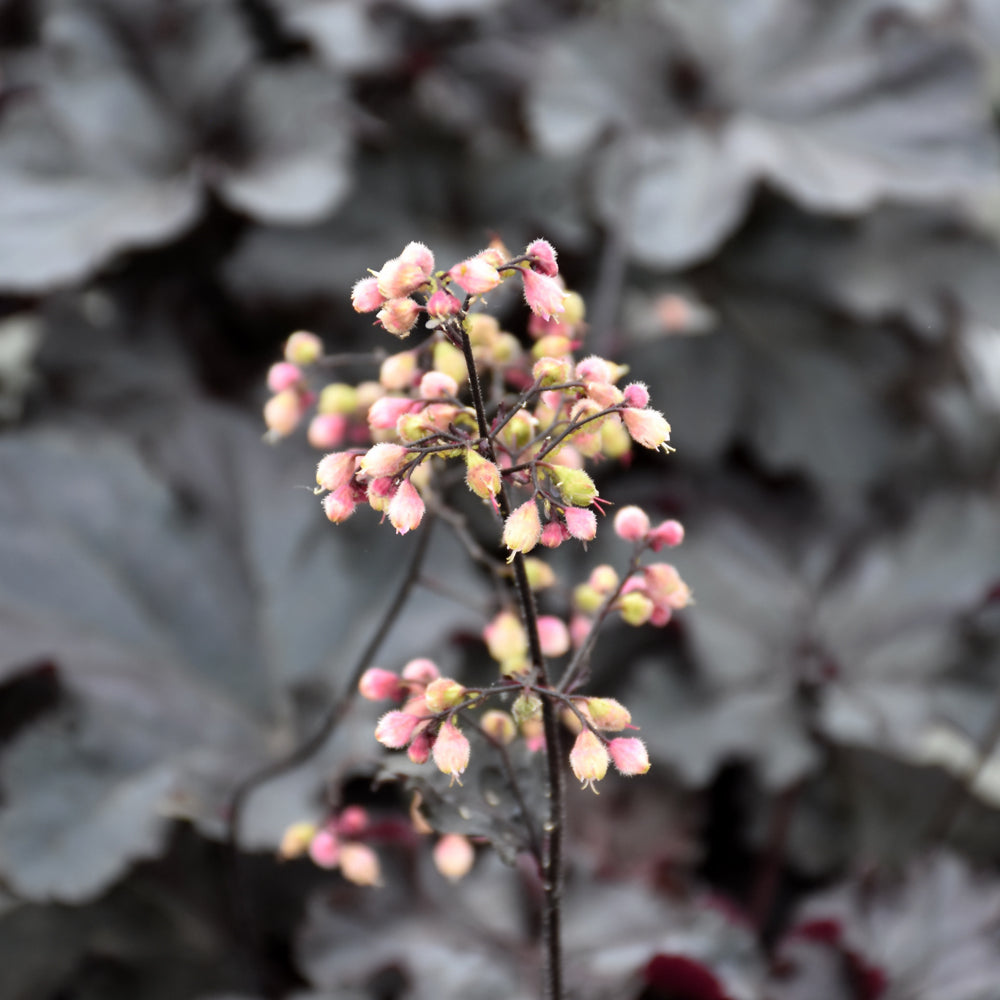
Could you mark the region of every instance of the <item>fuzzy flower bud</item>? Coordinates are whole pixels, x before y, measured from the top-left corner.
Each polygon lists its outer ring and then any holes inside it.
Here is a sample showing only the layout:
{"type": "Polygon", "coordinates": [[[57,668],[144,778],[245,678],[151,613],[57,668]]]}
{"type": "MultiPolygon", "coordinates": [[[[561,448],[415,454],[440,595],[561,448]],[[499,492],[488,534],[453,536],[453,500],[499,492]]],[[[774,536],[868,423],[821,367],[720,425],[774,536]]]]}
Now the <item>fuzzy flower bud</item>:
{"type": "Polygon", "coordinates": [[[649,400],[649,394],[647,386],[641,382],[635,382],[627,384],[623,392],[623,400],[629,408],[644,409],[648,406],[649,400]]]}
{"type": "Polygon", "coordinates": [[[459,776],[464,772],[468,765],[471,748],[468,740],[452,722],[446,721],[441,726],[433,743],[432,754],[435,764],[444,774],[451,775],[453,781],[460,780],[459,776]]]}
{"type": "Polygon", "coordinates": [[[352,306],[356,312],[361,313],[373,312],[383,305],[385,298],[379,290],[378,279],[375,275],[358,280],[353,287],[351,297],[352,306]]]}
{"type": "Polygon", "coordinates": [[[539,637],[543,654],[547,657],[560,657],[570,650],[570,638],[568,628],[562,620],[554,616],[542,615],[537,619],[539,637]]]}
{"type": "Polygon", "coordinates": [[[351,838],[361,835],[367,828],[369,824],[368,812],[361,806],[353,805],[344,808],[336,818],[335,827],[337,833],[342,837],[351,838]]]}
{"type": "Polygon", "coordinates": [[[465,452],[467,466],[466,481],[470,489],[478,496],[484,499],[493,499],[501,489],[501,476],[500,471],[496,465],[480,455],[475,451],[470,449],[465,452]]]}
{"type": "Polygon", "coordinates": [[[667,451],[671,450],[667,444],[670,438],[670,425],[659,411],[647,409],[638,409],[629,407],[622,410],[622,418],[633,440],[642,446],[654,450],[662,448],[667,451]]]}
{"type": "Polygon", "coordinates": [[[407,244],[401,254],[399,259],[417,265],[426,276],[430,277],[434,269],[435,261],[433,253],[426,245],[420,242],[413,241],[407,244]]]}
{"type": "Polygon", "coordinates": [[[444,397],[456,397],[458,392],[458,382],[446,372],[436,370],[425,373],[419,384],[419,395],[424,399],[434,399],[444,397]]]}
{"type": "Polygon", "coordinates": [[[443,289],[439,289],[431,294],[426,304],[427,313],[430,318],[436,320],[447,319],[458,314],[461,309],[461,304],[457,298],[443,289]]]}
{"type": "Polygon", "coordinates": [[[412,688],[424,688],[440,676],[440,671],[434,662],[427,658],[422,657],[410,660],[404,666],[401,673],[402,679],[408,683],[412,688]]]}
{"type": "Polygon", "coordinates": [[[588,716],[595,727],[602,730],[617,732],[629,726],[631,722],[631,715],[627,708],[615,699],[593,697],[586,699],[585,703],[588,716]]]}
{"type": "Polygon", "coordinates": [[[540,697],[533,692],[525,691],[514,701],[511,711],[514,719],[518,724],[523,726],[527,721],[541,718],[543,707],[540,697]]]}
{"type": "Polygon", "coordinates": [[[405,695],[406,690],[397,674],[383,668],[371,667],[364,672],[359,680],[358,688],[361,696],[368,700],[377,701],[389,699],[399,700],[405,695]]]}
{"type": "Polygon", "coordinates": [[[479,295],[490,291],[498,286],[502,280],[496,267],[481,256],[475,256],[452,267],[448,273],[452,280],[470,295],[479,295]]]}
{"type": "Polygon", "coordinates": [[[645,594],[640,591],[633,591],[622,596],[618,602],[618,606],[622,619],[631,626],[636,627],[646,624],[651,618],[655,609],[653,601],[645,594]]]}
{"type": "Polygon", "coordinates": [[[485,733],[496,742],[505,746],[510,744],[516,736],[516,725],[513,719],[508,713],[494,709],[484,713],[480,721],[480,725],[485,733]]]}
{"type": "Polygon", "coordinates": [[[387,332],[401,338],[408,336],[420,315],[420,307],[415,301],[409,298],[392,298],[387,300],[377,314],[377,320],[387,332]]]}
{"type": "Polygon", "coordinates": [[[290,335],[285,345],[284,356],[287,362],[300,367],[306,367],[316,362],[323,355],[323,343],[317,335],[304,331],[297,331],[290,335]]]}
{"type": "Polygon", "coordinates": [[[558,279],[532,270],[521,270],[525,299],[530,309],[535,315],[547,320],[564,312],[566,292],[558,279]]]}
{"type": "Polygon", "coordinates": [[[376,726],[375,735],[376,740],[391,749],[402,749],[408,745],[421,718],[403,711],[394,710],[386,713],[380,718],[376,726]]]}
{"type": "Polygon", "coordinates": [[[637,506],[631,505],[621,508],[615,515],[613,524],[615,533],[624,540],[632,542],[638,542],[645,538],[650,528],[649,518],[643,510],[637,506]]]}
{"type": "Polygon", "coordinates": [[[597,529],[596,517],[592,510],[576,507],[566,507],[563,511],[567,530],[572,537],[582,541],[590,541],[595,538],[597,529]]]}
{"type": "Polygon", "coordinates": [[[552,586],[556,583],[556,576],[552,567],[542,560],[528,556],[525,560],[525,568],[530,588],[535,592],[552,586]]]}
{"type": "Polygon", "coordinates": [[[467,838],[459,834],[446,834],[439,839],[433,851],[433,859],[435,866],[442,875],[450,881],[457,881],[464,877],[471,869],[475,859],[475,851],[467,838]]]}
{"type": "Polygon", "coordinates": [[[596,793],[594,783],[604,778],[607,772],[609,760],[609,753],[603,742],[588,729],[582,729],[576,738],[570,754],[570,765],[577,779],[581,781],[584,787],[590,786],[596,793]]]}
{"type": "Polygon", "coordinates": [[[529,244],[525,251],[524,256],[531,258],[532,267],[543,275],[554,277],[558,272],[558,268],[555,250],[549,242],[543,239],[536,239],[529,244]]]}
{"type": "Polygon", "coordinates": [[[358,405],[358,392],[356,388],[346,383],[329,383],[320,391],[317,409],[320,414],[334,414],[348,416],[352,415],[356,410],[358,405]]]}
{"type": "Polygon", "coordinates": [[[324,829],[316,832],[309,845],[309,855],[311,859],[317,866],[327,869],[335,868],[339,862],[341,849],[339,841],[332,831],[324,829]]]}
{"type": "Polygon", "coordinates": [[[326,495],[322,502],[325,515],[332,523],[341,523],[349,518],[355,511],[357,504],[352,486],[348,484],[326,495]]]}
{"type": "Polygon", "coordinates": [[[343,843],[340,853],[340,870],[345,879],[359,886],[377,886],[381,884],[381,873],[378,857],[372,849],[363,843],[343,843]]]}
{"type": "Polygon", "coordinates": [[[684,538],[684,529],[681,523],[673,519],[663,521],[651,531],[648,540],[651,548],[654,552],[658,552],[664,547],[674,547],[680,545],[684,538]]]}
{"type": "Polygon", "coordinates": [[[413,764],[424,764],[430,759],[431,751],[431,738],[427,731],[421,731],[416,734],[407,751],[407,755],[413,764]]]}
{"type": "Polygon", "coordinates": [[[532,371],[533,378],[538,381],[542,387],[557,385],[570,381],[573,375],[572,365],[568,359],[545,356],[538,359],[533,366],[532,371]]]}
{"type": "Polygon", "coordinates": [[[356,462],[355,455],[350,452],[332,452],[321,459],[317,466],[316,479],[319,486],[322,490],[335,491],[351,482],[354,474],[356,462]]]}
{"type": "Polygon", "coordinates": [[[312,447],[325,450],[335,447],[343,443],[347,432],[348,423],[346,417],[339,414],[331,414],[317,413],[312,418],[307,429],[307,440],[312,447]]]}
{"type": "Polygon", "coordinates": [[[395,476],[407,465],[409,453],[404,445],[384,442],[372,446],[361,459],[359,466],[360,471],[366,476],[373,478],[382,478],[395,476]]]}
{"type": "Polygon", "coordinates": [[[509,562],[514,558],[514,554],[518,552],[528,552],[536,546],[540,538],[542,531],[540,516],[535,500],[532,498],[519,506],[509,515],[505,522],[502,539],[504,544],[510,551],[509,562]]]}
{"type": "Polygon", "coordinates": [[[581,469],[572,468],[561,465],[554,465],[549,470],[549,475],[557,487],[562,498],[565,503],[577,507],[588,507],[598,497],[598,491],[591,477],[581,469]]]}
{"type": "Polygon", "coordinates": [[[381,295],[388,299],[402,298],[420,289],[429,279],[431,273],[414,260],[402,256],[387,261],[379,272],[377,278],[378,289],[381,295]]]}
{"type": "Polygon", "coordinates": [[[483,629],[483,637],[491,657],[501,663],[525,662],[528,646],[527,636],[519,618],[512,611],[503,611],[496,615],[492,621],[483,629]]]}
{"type": "Polygon", "coordinates": [[[577,379],[584,382],[595,382],[612,383],[614,379],[614,370],[610,362],[596,355],[591,355],[579,362],[576,366],[575,374],[577,379]]]}
{"type": "Polygon", "coordinates": [[[267,386],[271,392],[278,393],[286,389],[293,388],[302,381],[302,372],[299,367],[288,362],[277,362],[269,368],[267,376],[267,386]]]}
{"type": "Polygon", "coordinates": [[[446,677],[441,677],[432,681],[427,687],[425,693],[425,700],[428,711],[435,713],[443,712],[458,705],[463,699],[467,689],[457,681],[446,677]]]}
{"type": "Polygon", "coordinates": [[[628,776],[643,774],[649,770],[650,765],[646,748],[642,741],[637,738],[616,738],[610,742],[608,750],[616,769],[622,774],[628,776]]]}
{"type": "Polygon", "coordinates": [[[368,410],[367,420],[369,427],[373,431],[394,429],[401,416],[411,411],[415,404],[410,398],[399,396],[384,396],[373,401],[368,410]]]}
{"type": "Polygon", "coordinates": [[[303,403],[300,393],[289,387],[272,396],[265,404],[263,413],[264,421],[269,433],[273,437],[285,437],[294,431],[303,415],[304,409],[303,403]]]}
{"type": "Polygon", "coordinates": [[[643,568],[643,575],[646,591],[656,605],[668,607],[674,610],[684,609],[691,601],[691,591],[674,566],[663,563],[654,563],[643,568]]]}
{"type": "Polygon", "coordinates": [[[425,511],[425,505],[419,493],[409,480],[404,480],[400,485],[389,504],[387,510],[390,522],[399,534],[405,534],[419,526],[425,511]]]}
{"type": "Polygon", "coordinates": [[[549,548],[555,548],[571,537],[565,526],[560,521],[553,520],[546,523],[543,529],[540,537],[540,541],[543,546],[549,548]]]}
{"type": "Polygon", "coordinates": [[[412,384],[417,367],[417,360],[414,351],[404,351],[387,357],[381,364],[379,374],[379,381],[388,391],[400,391],[408,389],[412,384]]]}

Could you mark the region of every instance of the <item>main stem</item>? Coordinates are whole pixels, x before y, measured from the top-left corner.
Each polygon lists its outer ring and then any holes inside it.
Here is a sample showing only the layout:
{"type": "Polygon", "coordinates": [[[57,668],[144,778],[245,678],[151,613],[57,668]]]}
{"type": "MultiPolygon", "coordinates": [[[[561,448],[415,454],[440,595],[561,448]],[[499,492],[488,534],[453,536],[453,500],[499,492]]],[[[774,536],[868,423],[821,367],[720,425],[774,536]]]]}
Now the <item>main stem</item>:
{"type": "MultiPolygon", "coordinates": [[[[542,697],[542,707],[546,760],[546,794],[549,804],[548,817],[543,826],[542,854],[539,859],[543,889],[542,940],[545,964],[544,983],[546,1000],[563,1000],[563,971],[561,929],[561,907],[563,884],[563,843],[565,791],[557,707],[553,699],[542,697]]],[[[550,686],[539,634],[537,608],[528,580],[523,553],[515,552],[513,560],[515,588],[527,634],[531,658],[539,686],[546,689],[550,686]]],[[[496,464],[496,456],[491,437],[480,381],[469,338],[463,328],[458,333],[466,364],[482,447],[488,459],[496,464]]],[[[501,515],[505,518],[511,514],[511,505],[505,489],[502,485],[497,500],[501,515]]]]}

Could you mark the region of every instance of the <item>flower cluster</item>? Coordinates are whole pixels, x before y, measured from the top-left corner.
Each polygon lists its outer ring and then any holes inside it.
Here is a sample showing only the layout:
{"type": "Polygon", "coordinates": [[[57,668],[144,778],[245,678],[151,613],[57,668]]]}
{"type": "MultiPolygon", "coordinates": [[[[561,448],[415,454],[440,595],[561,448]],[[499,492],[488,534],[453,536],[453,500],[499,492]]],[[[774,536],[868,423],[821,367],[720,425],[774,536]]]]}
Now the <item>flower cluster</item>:
{"type": "Polygon", "coordinates": [[[356,284],[351,298],[356,311],[376,313],[376,322],[392,334],[405,338],[423,316],[432,335],[418,347],[383,359],[378,379],[355,386],[333,381],[314,392],[307,387],[305,368],[323,361],[319,341],[310,334],[296,333],[288,342],[285,361],[272,367],[269,382],[274,394],[264,408],[270,436],[290,434],[314,400],[318,410],[309,425],[309,440],[322,449],[335,448],[318,465],[317,480],[327,518],[339,524],[363,504],[369,504],[403,534],[419,525],[425,512],[425,495],[435,466],[452,459],[465,463],[467,488],[498,511],[497,497],[506,490],[512,498],[501,535],[510,557],[542,546],[555,547],[571,539],[587,542],[595,537],[601,501],[593,479],[582,467],[588,458],[623,458],[634,443],[650,449],[669,449],[670,426],[660,412],[650,408],[648,392],[641,382],[618,385],[626,369],[594,355],[575,362],[572,355],[582,336],[584,315],[581,299],[564,288],[552,246],[536,239],[516,258],[496,243],[446,271],[436,271],[432,252],[422,244],[410,243],[401,254],[356,284]],[[534,343],[530,350],[486,313],[472,311],[483,295],[514,275],[520,277],[531,314],[528,332],[534,343]],[[468,356],[462,351],[465,336],[480,378],[506,387],[511,396],[494,409],[485,439],[469,397],[468,356]]]}
{"type": "Polygon", "coordinates": [[[362,840],[370,833],[370,821],[366,810],[358,806],[349,806],[320,826],[307,822],[295,823],[286,830],[279,849],[279,855],[287,860],[307,854],[316,865],[328,869],[339,869],[346,880],[362,886],[375,886],[381,884],[381,870],[378,857],[372,848],[362,840]]]}

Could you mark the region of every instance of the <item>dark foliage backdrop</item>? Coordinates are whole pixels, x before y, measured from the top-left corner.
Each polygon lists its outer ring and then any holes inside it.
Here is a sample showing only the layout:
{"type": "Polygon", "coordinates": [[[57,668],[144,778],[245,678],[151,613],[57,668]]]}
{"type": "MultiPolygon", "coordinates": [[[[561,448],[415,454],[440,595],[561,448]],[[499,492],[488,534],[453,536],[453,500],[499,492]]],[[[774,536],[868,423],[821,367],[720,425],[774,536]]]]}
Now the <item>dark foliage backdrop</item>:
{"type": "MultiPolygon", "coordinates": [[[[331,350],[372,346],[377,334],[349,309],[349,285],[415,238],[449,260],[479,249],[494,231],[514,248],[541,234],[561,249],[564,274],[588,301],[592,349],[627,360],[673,423],[676,455],[603,471],[601,493],[682,519],[689,534],[676,560],[697,601],[667,632],[618,630],[597,647],[594,685],[632,705],[654,761],[649,778],[574,797],[566,943],[575,997],[693,1000],[995,1000],[1000,994],[1000,479],[1000,180],[996,118],[1000,93],[1000,7],[982,0],[0,0],[0,995],[6,1000],[196,1000],[532,997],[535,977],[529,909],[516,875],[485,849],[467,880],[447,887],[421,855],[387,865],[385,888],[361,891],[305,863],[273,860],[283,828],[335,797],[393,816],[403,799],[369,786],[379,758],[370,709],[360,705],[308,762],[254,792],[237,845],[225,845],[227,805],[237,783],[299,742],[339,696],[413,546],[361,518],[333,529],[307,492],[313,460],[303,443],[261,444],[263,375],[290,329],[316,329],[331,350]]],[[[426,591],[378,655],[390,667],[417,651],[453,665],[475,657],[476,610],[426,591]]],[[[488,587],[445,547],[432,573],[484,602],[488,587]]],[[[569,578],[603,553],[600,546],[564,565],[569,578]]]]}

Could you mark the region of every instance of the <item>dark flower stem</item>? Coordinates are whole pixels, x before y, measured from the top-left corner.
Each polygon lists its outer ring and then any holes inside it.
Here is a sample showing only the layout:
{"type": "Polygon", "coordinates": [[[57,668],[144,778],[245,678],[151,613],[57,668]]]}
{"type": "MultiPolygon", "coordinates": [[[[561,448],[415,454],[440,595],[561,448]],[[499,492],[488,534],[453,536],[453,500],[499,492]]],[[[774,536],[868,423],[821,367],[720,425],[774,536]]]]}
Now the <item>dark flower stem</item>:
{"type": "MultiPolygon", "coordinates": [[[[544,964],[543,982],[546,1000],[563,1000],[563,969],[561,931],[561,907],[563,883],[563,841],[565,792],[557,702],[551,698],[543,697],[542,707],[546,760],[546,788],[549,810],[544,826],[543,848],[540,862],[544,899],[542,921],[544,964]]],[[[523,553],[515,552],[513,560],[515,590],[527,634],[532,665],[540,688],[548,689],[550,685],[540,640],[536,605],[528,580],[523,553]]],[[[480,437],[480,445],[489,461],[497,463],[480,381],[469,337],[463,328],[454,332],[464,354],[480,437]]],[[[505,489],[501,487],[497,500],[501,516],[506,519],[511,514],[511,505],[505,489]]]]}

